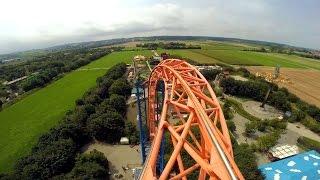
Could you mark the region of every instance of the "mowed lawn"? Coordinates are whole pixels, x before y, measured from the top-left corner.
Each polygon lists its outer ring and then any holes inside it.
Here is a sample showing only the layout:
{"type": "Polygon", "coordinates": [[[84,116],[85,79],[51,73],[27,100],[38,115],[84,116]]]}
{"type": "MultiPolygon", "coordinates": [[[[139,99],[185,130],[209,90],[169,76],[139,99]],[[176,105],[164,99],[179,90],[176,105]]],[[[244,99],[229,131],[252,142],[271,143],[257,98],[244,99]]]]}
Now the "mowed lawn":
{"type": "MultiPolygon", "coordinates": [[[[9,107],[0,112],[0,172],[5,172],[11,170],[16,160],[30,151],[32,147],[36,142],[39,136],[47,131],[61,120],[67,111],[73,109],[75,105],[74,101],[79,98],[91,87],[95,86],[96,78],[103,75],[106,71],[106,69],[95,69],[93,70],[74,71],[69,73],[62,78],[39,90],[31,94],[9,107]]],[[[97,60],[79,69],[98,68],[108,68],[117,63],[122,61],[123,62],[130,63],[133,56],[137,54],[151,55],[150,51],[128,51],[124,52],[115,52],[97,60]]]]}

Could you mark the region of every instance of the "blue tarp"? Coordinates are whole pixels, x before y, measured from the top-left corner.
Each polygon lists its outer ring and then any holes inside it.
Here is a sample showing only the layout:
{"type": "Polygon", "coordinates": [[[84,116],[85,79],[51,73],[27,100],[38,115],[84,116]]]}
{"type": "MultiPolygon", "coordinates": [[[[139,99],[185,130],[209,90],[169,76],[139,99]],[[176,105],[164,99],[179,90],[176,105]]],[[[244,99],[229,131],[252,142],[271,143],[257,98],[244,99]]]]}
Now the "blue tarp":
{"type": "Polygon", "coordinates": [[[320,154],[313,150],[311,151],[310,151],[299,154],[274,162],[273,162],[259,166],[259,168],[265,176],[267,180],[278,180],[276,179],[283,180],[292,180],[290,179],[297,180],[319,180],[320,178],[320,154]]]}

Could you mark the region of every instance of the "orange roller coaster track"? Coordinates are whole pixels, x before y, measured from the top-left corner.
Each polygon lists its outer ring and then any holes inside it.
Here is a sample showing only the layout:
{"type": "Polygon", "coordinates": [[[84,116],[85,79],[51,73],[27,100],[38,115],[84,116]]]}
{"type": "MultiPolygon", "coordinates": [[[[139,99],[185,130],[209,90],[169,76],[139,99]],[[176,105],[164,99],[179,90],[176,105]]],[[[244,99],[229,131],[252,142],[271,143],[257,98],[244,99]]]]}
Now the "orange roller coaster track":
{"type": "Polygon", "coordinates": [[[210,85],[204,77],[196,68],[184,61],[176,59],[167,59],[158,64],[152,71],[149,78],[147,124],[149,131],[152,144],[139,179],[147,180],[154,179],[187,179],[188,174],[194,172],[198,172],[198,179],[244,179],[233,158],[233,151],[228,129],[225,120],[223,113],[215,94],[210,85]],[[172,145],[174,147],[169,159],[167,161],[162,172],[157,171],[157,158],[159,154],[162,138],[165,133],[169,133],[172,145]],[[157,118],[156,111],[156,92],[157,82],[164,81],[164,99],[160,118],[157,118]],[[182,157],[182,152],[186,152],[194,161],[195,163],[187,168],[182,157]],[[192,129],[198,128],[200,133],[196,136],[192,129]]]}

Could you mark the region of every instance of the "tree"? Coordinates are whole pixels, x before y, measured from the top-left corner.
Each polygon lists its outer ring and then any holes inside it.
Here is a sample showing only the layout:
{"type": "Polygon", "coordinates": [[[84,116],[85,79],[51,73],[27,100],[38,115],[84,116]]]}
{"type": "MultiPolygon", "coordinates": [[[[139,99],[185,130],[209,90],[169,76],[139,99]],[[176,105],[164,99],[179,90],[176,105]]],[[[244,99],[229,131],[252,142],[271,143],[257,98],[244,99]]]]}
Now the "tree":
{"type": "Polygon", "coordinates": [[[89,153],[90,154],[85,154],[79,155],[76,159],[76,163],[93,162],[95,162],[102,166],[106,168],[108,168],[108,161],[107,159],[102,152],[100,152],[95,149],[94,150],[89,153]]]}
{"type": "Polygon", "coordinates": [[[84,97],[84,101],[87,103],[89,103],[93,105],[97,105],[101,103],[102,101],[103,100],[99,97],[100,96],[94,93],[92,93],[84,97]]]}
{"type": "Polygon", "coordinates": [[[218,75],[221,71],[217,69],[205,69],[201,71],[201,74],[209,81],[213,80],[217,77],[215,76],[218,75]]]}
{"type": "Polygon", "coordinates": [[[106,169],[99,165],[98,163],[94,162],[84,162],[86,163],[76,164],[75,166],[70,173],[64,179],[103,179],[109,179],[107,175],[107,173],[106,169]]]}
{"type": "Polygon", "coordinates": [[[120,63],[116,65],[109,69],[105,75],[107,77],[114,80],[118,79],[124,76],[124,75],[126,71],[126,64],[124,63],[120,63]]]}
{"type": "Polygon", "coordinates": [[[265,48],[263,46],[260,50],[260,52],[267,52],[265,48]]]}
{"type": "Polygon", "coordinates": [[[135,125],[130,121],[129,121],[125,123],[125,135],[129,137],[130,143],[133,144],[137,143],[139,139],[139,135],[135,125]]]}
{"type": "Polygon", "coordinates": [[[76,155],[76,147],[71,139],[61,139],[63,140],[54,141],[47,145],[47,146],[32,152],[32,154],[26,157],[19,160],[15,168],[15,172],[20,173],[23,179],[47,179],[56,175],[70,171],[72,168],[74,163],[74,159],[76,155]]]}
{"type": "Polygon", "coordinates": [[[131,86],[127,83],[126,79],[122,78],[119,79],[118,79],[110,86],[109,90],[110,94],[116,94],[121,95],[126,97],[130,95],[131,93],[131,86]]]}
{"type": "Polygon", "coordinates": [[[37,87],[39,87],[43,85],[44,85],[45,82],[44,81],[39,75],[35,75],[33,76],[32,76],[26,79],[28,80],[22,85],[24,86],[22,86],[24,91],[28,91],[37,87]]]}
{"type": "Polygon", "coordinates": [[[276,145],[277,141],[280,136],[281,135],[277,132],[269,134],[268,135],[260,136],[257,141],[257,147],[260,151],[265,152],[269,150],[269,148],[274,147],[272,146],[276,145]]]}
{"type": "Polygon", "coordinates": [[[82,154],[77,157],[75,165],[71,172],[67,175],[67,178],[76,179],[109,179],[107,173],[109,171],[108,162],[107,158],[104,155],[104,154],[96,150],[92,150],[89,154],[82,154]]]}
{"type": "Polygon", "coordinates": [[[77,99],[75,102],[77,106],[81,106],[85,104],[84,103],[83,99],[77,99]]]}
{"type": "Polygon", "coordinates": [[[99,140],[105,141],[109,143],[111,143],[118,142],[121,137],[123,134],[124,128],[123,130],[124,124],[125,126],[124,120],[120,114],[116,112],[109,111],[109,112],[102,114],[99,116],[92,118],[94,119],[89,119],[88,123],[88,127],[89,131],[93,137],[99,140]]]}
{"type": "Polygon", "coordinates": [[[253,81],[244,81],[236,80],[232,78],[225,78],[227,79],[222,79],[220,83],[221,87],[223,87],[224,91],[229,94],[234,95],[252,98],[259,101],[262,101],[265,95],[268,90],[269,85],[265,82],[257,81],[259,80],[253,81]]]}
{"type": "Polygon", "coordinates": [[[86,123],[89,116],[89,115],[85,107],[83,106],[78,106],[72,114],[71,116],[70,114],[70,119],[75,122],[78,122],[81,126],[85,126],[86,123]]]}
{"type": "Polygon", "coordinates": [[[1,99],[0,102],[0,109],[2,109],[3,103],[1,99]]]}
{"type": "Polygon", "coordinates": [[[37,144],[33,147],[33,152],[38,151],[43,149],[51,143],[60,139],[72,139],[75,143],[77,147],[79,147],[85,144],[89,139],[88,135],[83,130],[79,123],[75,122],[65,121],[65,122],[53,128],[47,133],[41,136],[40,137],[37,144]]]}
{"type": "Polygon", "coordinates": [[[287,111],[291,109],[290,104],[287,98],[287,94],[286,96],[285,92],[281,91],[276,91],[278,92],[273,92],[270,96],[269,102],[277,108],[283,111],[287,111]]]}
{"type": "Polygon", "coordinates": [[[107,101],[108,104],[113,108],[117,110],[120,114],[124,116],[126,112],[127,109],[126,100],[124,96],[116,94],[112,94],[108,100],[107,101]]]}
{"type": "Polygon", "coordinates": [[[233,147],[234,151],[234,158],[236,163],[243,175],[245,179],[250,180],[263,180],[264,178],[262,174],[258,169],[258,167],[256,161],[257,158],[256,157],[253,150],[252,150],[248,144],[242,144],[238,145],[234,145],[233,147]]]}

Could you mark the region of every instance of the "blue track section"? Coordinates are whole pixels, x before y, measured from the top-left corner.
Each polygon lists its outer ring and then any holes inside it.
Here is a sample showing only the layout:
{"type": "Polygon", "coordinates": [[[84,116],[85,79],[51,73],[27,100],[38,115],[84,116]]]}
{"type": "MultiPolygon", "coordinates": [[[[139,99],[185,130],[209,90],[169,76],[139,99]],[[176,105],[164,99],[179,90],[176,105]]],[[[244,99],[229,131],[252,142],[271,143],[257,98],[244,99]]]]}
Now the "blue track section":
{"type": "MultiPolygon", "coordinates": [[[[136,92],[135,92],[137,100],[137,111],[138,113],[137,118],[139,129],[140,140],[141,152],[142,163],[144,163],[149,152],[150,146],[148,131],[146,126],[147,118],[147,106],[146,89],[144,86],[142,81],[137,80],[135,84],[135,88],[136,92]]],[[[156,110],[157,118],[160,118],[163,103],[164,99],[164,84],[162,84],[157,88],[156,105],[156,110]]],[[[164,160],[165,148],[164,150],[165,145],[164,136],[162,138],[159,155],[157,161],[157,167],[158,173],[162,173],[162,172],[164,168],[164,160]]]]}
{"type": "Polygon", "coordinates": [[[136,91],[137,105],[138,116],[137,117],[139,129],[140,141],[141,151],[142,163],[144,163],[146,159],[148,148],[148,140],[146,131],[145,126],[146,128],[146,104],[145,89],[141,81],[138,80],[135,84],[136,91]]]}
{"type": "Polygon", "coordinates": [[[270,163],[259,166],[259,168],[265,176],[267,180],[303,180],[319,180],[320,178],[320,154],[313,150],[311,151],[305,152],[285,159],[270,163]]]}

